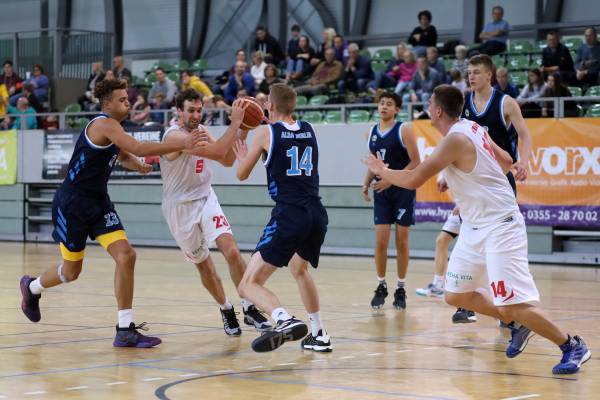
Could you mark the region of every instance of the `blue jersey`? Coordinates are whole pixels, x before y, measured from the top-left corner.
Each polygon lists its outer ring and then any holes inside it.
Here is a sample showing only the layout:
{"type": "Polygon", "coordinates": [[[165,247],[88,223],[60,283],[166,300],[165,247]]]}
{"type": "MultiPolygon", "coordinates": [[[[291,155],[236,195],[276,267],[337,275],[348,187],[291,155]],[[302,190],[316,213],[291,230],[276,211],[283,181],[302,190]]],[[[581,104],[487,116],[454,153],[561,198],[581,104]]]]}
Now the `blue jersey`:
{"type": "Polygon", "coordinates": [[[87,129],[96,120],[102,118],[108,118],[107,114],[100,114],[90,121],[81,133],[76,143],[73,154],[68,166],[67,175],[63,183],[64,188],[83,194],[94,195],[107,195],[107,183],[117,158],[120,150],[114,143],[107,146],[99,146],[94,144],[87,135],[87,129]]]}
{"type": "Polygon", "coordinates": [[[302,205],[307,205],[312,199],[319,199],[318,150],[317,138],[311,125],[303,121],[298,121],[293,127],[280,122],[269,125],[270,133],[270,148],[264,164],[266,168],[269,194],[276,203],[284,203],[302,205]]]}
{"type": "Polygon", "coordinates": [[[401,122],[397,122],[387,131],[382,133],[379,129],[379,124],[374,125],[371,130],[368,142],[369,150],[372,154],[381,153],[384,163],[388,164],[390,169],[401,170],[405,168],[411,161],[402,139],[401,132],[401,122]]]}
{"type": "Polygon", "coordinates": [[[507,125],[503,113],[504,102],[508,96],[494,88],[492,94],[484,110],[478,113],[476,110],[473,100],[472,92],[465,95],[465,102],[463,110],[463,117],[477,123],[486,129],[492,140],[501,148],[509,153],[516,163],[518,156],[518,138],[516,130],[511,124],[507,125]]]}

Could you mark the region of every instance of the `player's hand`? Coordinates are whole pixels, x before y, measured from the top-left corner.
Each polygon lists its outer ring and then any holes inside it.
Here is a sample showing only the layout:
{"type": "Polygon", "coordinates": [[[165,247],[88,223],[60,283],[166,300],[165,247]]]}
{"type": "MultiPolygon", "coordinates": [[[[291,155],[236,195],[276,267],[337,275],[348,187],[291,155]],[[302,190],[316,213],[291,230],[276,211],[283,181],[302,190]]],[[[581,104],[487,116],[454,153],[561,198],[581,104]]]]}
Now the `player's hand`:
{"type": "Polygon", "coordinates": [[[242,99],[238,99],[233,102],[231,110],[230,119],[232,124],[237,124],[238,126],[242,123],[244,116],[245,110],[249,105],[249,103],[244,104],[244,102],[242,99]]]}
{"type": "Polygon", "coordinates": [[[236,159],[241,162],[245,159],[248,153],[248,148],[246,142],[243,140],[239,140],[239,139],[235,141],[233,146],[233,150],[236,156],[236,159]]]}
{"type": "Polygon", "coordinates": [[[203,140],[203,135],[200,131],[196,130],[194,130],[191,134],[187,135],[185,139],[184,140],[184,148],[189,150],[206,145],[207,141],[203,140]]]}
{"type": "Polygon", "coordinates": [[[240,141],[245,141],[249,132],[248,130],[240,129],[239,131],[238,129],[237,139],[242,140],[240,141]]]}
{"type": "Polygon", "coordinates": [[[448,186],[446,180],[444,179],[442,179],[437,182],[437,188],[439,192],[444,192],[448,190],[448,186]]]}
{"type": "Polygon", "coordinates": [[[361,194],[363,198],[366,202],[370,202],[371,200],[369,196],[369,186],[367,185],[363,185],[361,189],[361,194]]]}
{"type": "Polygon", "coordinates": [[[376,192],[381,192],[391,187],[393,185],[392,184],[384,179],[380,179],[380,180],[375,181],[371,184],[371,188],[376,192]]]}
{"type": "Polygon", "coordinates": [[[528,178],[528,173],[527,169],[524,164],[520,161],[519,161],[515,163],[514,163],[512,167],[515,171],[515,175],[514,176],[516,181],[524,181],[528,178]]]}
{"type": "Polygon", "coordinates": [[[378,152],[377,151],[377,156],[370,154],[366,157],[361,160],[374,174],[379,175],[380,175],[382,171],[386,168],[386,164],[384,163],[380,153],[378,152]]]}
{"type": "Polygon", "coordinates": [[[452,211],[452,215],[458,215],[460,211],[459,207],[455,206],[453,210],[452,211]]]}
{"type": "Polygon", "coordinates": [[[153,169],[152,165],[142,162],[138,167],[138,172],[143,175],[150,173],[153,169]]]}
{"type": "Polygon", "coordinates": [[[212,135],[202,127],[200,127],[191,132],[196,133],[197,132],[200,142],[204,142],[206,144],[211,143],[215,143],[216,141],[212,135]]]}

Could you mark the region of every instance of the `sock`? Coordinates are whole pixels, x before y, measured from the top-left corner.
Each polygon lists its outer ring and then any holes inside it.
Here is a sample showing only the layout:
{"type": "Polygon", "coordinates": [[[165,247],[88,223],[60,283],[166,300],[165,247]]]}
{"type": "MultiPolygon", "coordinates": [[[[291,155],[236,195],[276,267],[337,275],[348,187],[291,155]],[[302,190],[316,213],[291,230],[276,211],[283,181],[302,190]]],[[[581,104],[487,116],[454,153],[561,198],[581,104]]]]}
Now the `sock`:
{"type": "Polygon", "coordinates": [[[313,337],[317,337],[320,330],[323,330],[323,335],[325,332],[321,319],[320,314],[320,312],[316,312],[314,313],[310,313],[308,314],[311,325],[311,332],[313,337]]]}
{"type": "Polygon", "coordinates": [[[119,328],[128,328],[133,321],[133,310],[131,309],[126,309],[122,310],[118,310],[118,324],[119,328]]]}
{"type": "Polygon", "coordinates": [[[442,288],[444,283],[444,276],[442,275],[434,275],[433,282],[434,286],[438,288],[442,288]]]}
{"type": "Polygon", "coordinates": [[[232,309],[233,307],[232,303],[227,299],[226,299],[224,303],[220,305],[221,310],[223,310],[223,311],[232,309]]]}
{"type": "Polygon", "coordinates": [[[255,305],[252,302],[246,299],[242,298],[241,301],[242,306],[244,311],[248,311],[248,309],[249,307],[255,305]]]}
{"type": "Polygon", "coordinates": [[[274,321],[283,321],[288,320],[292,318],[283,307],[279,307],[275,309],[274,309],[271,315],[274,321]]]}
{"type": "Polygon", "coordinates": [[[37,295],[41,294],[41,293],[45,288],[42,286],[40,277],[37,278],[29,284],[29,288],[32,294],[37,295]]]}
{"type": "Polygon", "coordinates": [[[397,285],[398,288],[403,288],[405,287],[406,279],[404,278],[405,279],[398,278],[397,285]]]}
{"type": "Polygon", "coordinates": [[[387,286],[385,281],[385,277],[379,277],[378,275],[377,280],[378,278],[378,284],[382,284],[386,286],[387,286]]]}

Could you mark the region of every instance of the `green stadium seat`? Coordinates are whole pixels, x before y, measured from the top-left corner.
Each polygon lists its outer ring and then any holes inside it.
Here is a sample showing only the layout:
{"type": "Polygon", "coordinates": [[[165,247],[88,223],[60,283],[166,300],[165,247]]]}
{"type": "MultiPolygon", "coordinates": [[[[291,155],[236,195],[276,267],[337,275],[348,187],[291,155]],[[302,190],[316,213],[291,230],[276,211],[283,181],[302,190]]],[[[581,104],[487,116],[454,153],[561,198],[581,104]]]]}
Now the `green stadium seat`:
{"type": "Polygon", "coordinates": [[[570,50],[572,50],[576,51],[580,48],[584,41],[580,38],[569,38],[564,40],[564,45],[570,50]]]}
{"type": "Polygon", "coordinates": [[[509,49],[509,53],[514,54],[519,54],[528,53],[533,51],[533,47],[532,43],[526,40],[511,40],[510,43],[509,49]]]}
{"type": "Polygon", "coordinates": [[[407,109],[402,107],[396,116],[396,120],[399,121],[409,121],[410,119],[410,117],[407,109]]]}
{"type": "Polygon", "coordinates": [[[370,118],[370,115],[368,111],[364,110],[351,110],[348,117],[348,122],[351,123],[364,123],[369,122],[370,118]]]}
{"type": "Polygon", "coordinates": [[[521,88],[526,85],[528,81],[527,78],[527,73],[525,72],[515,72],[511,74],[512,83],[513,82],[517,87],[521,88]]]}
{"type": "Polygon", "coordinates": [[[86,127],[90,120],[89,119],[84,117],[79,117],[81,118],[78,118],[73,121],[72,128],[76,129],[77,130],[82,130],[86,127]]]}
{"type": "Polygon", "coordinates": [[[385,49],[378,49],[374,54],[372,58],[374,60],[387,62],[393,58],[393,54],[392,50],[388,48],[383,48],[385,49]]]}
{"type": "Polygon", "coordinates": [[[385,72],[385,71],[387,67],[387,63],[386,63],[382,61],[372,61],[371,64],[371,66],[374,72],[385,72]]]}
{"type": "Polygon", "coordinates": [[[208,64],[207,60],[203,59],[196,59],[192,64],[190,68],[191,69],[195,71],[202,71],[207,69],[208,68],[208,64]]]}
{"type": "Polygon", "coordinates": [[[168,73],[167,78],[176,83],[179,83],[180,79],[180,77],[179,72],[175,71],[171,71],[173,72],[168,73]]]}
{"type": "Polygon", "coordinates": [[[587,111],[585,116],[588,117],[600,117],[600,104],[593,104],[587,111]]]}
{"type": "Polygon", "coordinates": [[[532,68],[538,68],[541,66],[542,62],[542,55],[540,54],[532,54],[531,57],[531,59],[529,67],[532,68]]]}
{"type": "Polygon", "coordinates": [[[360,50],[360,55],[369,59],[371,59],[371,55],[370,51],[366,48],[360,50]]]}
{"type": "Polygon", "coordinates": [[[317,111],[305,111],[301,119],[307,122],[316,124],[321,123],[323,119],[322,116],[321,112],[317,111]]]}
{"type": "Polygon", "coordinates": [[[448,72],[452,69],[454,61],[454,59],[448,58],[444,58],[443,61],[445,69],[448,72]]]}
{"type": "Polygon", "coordinates": [[[298,106],[302,106],[307,105],[308,101],[307,97],[302,95],[298,95],[296,99],[296,105],[298,106]]]}
{"type": "Polygon", "coordinates": [[[64,109],[64,112],[70,113],[81,112],[81,108],[80,104],[76,103],[69,103],[71,104],[67,104],[64,109]]]}
{"type": "Polygon", "coordinates": [[[152,85],[155,81],[156,83],[156,76],[155,72],[152,72],[147,75],[146,74],[145,80],[147,84],[152,85]]]}
{"type": "Polygon", "coordinates": [[[378,110],[377,109],[371,114],[370,121],[373,122],[379,122],[379,118],[380,118],[378,110]]]}
{"type": "Polygon", "coordinates": [[[492,57],[492,59],[493,63],[498,67],[504,67],[506,63],[506,59],[505,55],[496,55],[492,57]]]}
{"type": "Polygon", "coordinates": [[[330,98],[326,95],[316,95],[312,97],[311,97],[309,101],[309,105],[322,105],[326,103],[329,99],[330,98]]]}
{"type": "Polygon", "coordinates": [[[583,94],[582,88],[575,86],[569,86],[568,88],[572,95],[572,96],[577,97],[582,96],[583,94]]]}
{"type": "Polygon", "coordinates": [[[529,69],[529,57],[525,56],[511,56],[508,60],[508,64],[507,64],[510,70],[524,70],[529,69]]]}
{"type": "Polygon", "coordinates": [[[537,48],[540,52],[541,51],[546,47],[547,47],[547,41],[545,40],[539,40],[537,43],[537,48]]]}
{"type": "Polygon", "coordinates": [[[588,89],[586,92],[586,96],[600,96],[600,86],[593,86],[589,88],[588,89]]]}
{"type": "Polygon", "coordinates": [[[173,64],[173,69],[176,71],[180,71],[185,70],[189,68],[189,64],[187,60],[179,60],[173,64]]]}
{"type": "Polygon", "coordinates": [[[325,117],[324,122],[330,124],[341,123],[342,121],[342,112],[339,110],[329,110],[325,115],[325,117]]]}

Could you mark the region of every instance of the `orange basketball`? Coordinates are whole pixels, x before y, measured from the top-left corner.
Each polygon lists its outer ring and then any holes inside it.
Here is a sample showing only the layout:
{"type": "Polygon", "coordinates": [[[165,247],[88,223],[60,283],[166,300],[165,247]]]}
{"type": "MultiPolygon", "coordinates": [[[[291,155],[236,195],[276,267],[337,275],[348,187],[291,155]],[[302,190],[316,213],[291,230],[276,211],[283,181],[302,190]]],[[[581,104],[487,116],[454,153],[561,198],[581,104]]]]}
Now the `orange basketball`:
{"type": "Polygon", "coordinates": [[[242,106],[246,106],[246,103],[250,103],[245,110],[244,117],[241,126],[243,129],[248,130],[254,129],[260,125],[263,120],[264,114],[262,108],[255,99],[251,97],[243,98],[244,102],[242,106]]]}

